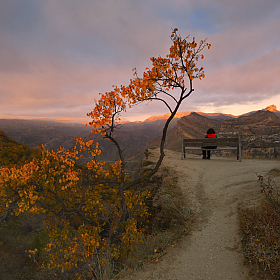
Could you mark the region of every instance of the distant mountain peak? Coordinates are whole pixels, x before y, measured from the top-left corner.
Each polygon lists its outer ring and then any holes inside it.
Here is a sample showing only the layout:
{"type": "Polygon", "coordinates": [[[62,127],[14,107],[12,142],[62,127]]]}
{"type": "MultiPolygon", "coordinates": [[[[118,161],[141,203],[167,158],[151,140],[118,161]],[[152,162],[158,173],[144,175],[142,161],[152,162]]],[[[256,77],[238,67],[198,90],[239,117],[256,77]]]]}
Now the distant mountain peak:
{"type": "MultiPolygon", "coordinates": [[[[150,117],[143,121],[146,122],[153,122],[158,120],[167,119],[169,118],[171,114],[169,113],[167,113],[162,115],[158,115],[152,116],[150,117]]],[[[186,112],[177,112],[175,116],[174,115],[174,119],[177,119],[188,115],[192,112],[188,111],[186,112]]]]}
{"type": "Polygon", "coordinates": [[[190,113],[190,115],[195,116],[202,116],[198,113],[193,111],[193,112],[190,113]]]}
{"type": "MultiPolygon", "coordinates": [[[[199,112],[190,111],[187,111],[183,112],[179,112],[175,115],[174,119],[179,119],[190,115],[195,116],[199,115],[202,116],[218,120],[224,120],[233,118],[237,118],[241,116],[247,116],[251,114],[256,113],[257,111],[253,111],[237,116],[231,114],[217,113],[206,113],[198,111],[199,112]]],[[[155,115],[150,117],[143,121],[144,122],[153,122],[159,120],[165,120],[169,118],[170,117],[170,113],[165,113],[167,114],[159,115],[155,115]]],[[[277,116],[280,115],[280,111],[278,111],[276,105],[272,104],[263,109],[258,111],[267,111],[274,113],[276,113],[277,116]]]]}
{"type": "Polygon", "coordinates": [[[276,105],[272,104],[273,105],[270,105],[263,109],[261,110],[263,111],[278,112],[279,112],[277,109],[276,105]]]}

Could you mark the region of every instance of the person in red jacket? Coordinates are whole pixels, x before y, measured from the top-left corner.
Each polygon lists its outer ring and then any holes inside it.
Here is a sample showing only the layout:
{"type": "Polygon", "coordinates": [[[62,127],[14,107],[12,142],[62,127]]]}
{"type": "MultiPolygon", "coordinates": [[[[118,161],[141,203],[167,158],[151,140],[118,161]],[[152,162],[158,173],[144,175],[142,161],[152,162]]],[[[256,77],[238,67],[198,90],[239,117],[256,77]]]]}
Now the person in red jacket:
{"type": "MultiPolygon", "coordinates": [[[[207,133],[205,137],[206,138],[217,138],[217,137],[213,128],[209,128],[207,131],[207,133]]],[[[211,153],[211,151],[209,150],[202,150],[203,154],[203,159],[210,159],[211,153]],[[207,155],[206,157],[206,153],[207,151],[207,155]]],[[[215,149],[218,147],[216,146],[207,146],[205,147],[201,147],[204,148],[211,149],[215,149]]]]}

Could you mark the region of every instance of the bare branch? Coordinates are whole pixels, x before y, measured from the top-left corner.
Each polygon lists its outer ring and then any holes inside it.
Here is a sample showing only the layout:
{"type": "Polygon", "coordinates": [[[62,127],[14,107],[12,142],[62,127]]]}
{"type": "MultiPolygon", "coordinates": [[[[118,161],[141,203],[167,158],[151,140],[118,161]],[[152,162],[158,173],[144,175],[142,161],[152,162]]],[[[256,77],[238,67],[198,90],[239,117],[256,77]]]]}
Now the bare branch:
{"type": "Polygon", "coordinates": [[[169,110],[171,114],[172,112],[172,110],[168,103],[163,99],[156,97],[151,97],[153,98],[149,98],[149,100],[158,100],[164,103],[169,110]]]}

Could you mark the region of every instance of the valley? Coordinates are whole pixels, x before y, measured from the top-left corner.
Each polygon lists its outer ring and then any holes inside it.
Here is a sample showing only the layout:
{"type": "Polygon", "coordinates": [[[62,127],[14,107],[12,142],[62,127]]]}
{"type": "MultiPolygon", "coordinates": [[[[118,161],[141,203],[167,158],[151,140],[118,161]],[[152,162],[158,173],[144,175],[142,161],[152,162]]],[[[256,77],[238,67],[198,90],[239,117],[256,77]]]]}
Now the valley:
{"type": "MultiPolygon", "coordinates": [[[[213,114],[190,112],[186,112],[187,115],[172,120],[167,135],[165,147],[170,150],[181,151],[181,141],[182,137],[191,138],[203,138],[208,128],[210,127],[214,128],[218,136],[227,137],[237,134],[241,135],[242,145],[242,155],[246,158],[257,158],[280,159],[280,113],[274,104],[262,110],[247,113],[238,117],[224,114],[213,114]]],[[[118,160],[118,156],[117,151],[114,145],[99,135],[92,135],[90,127],[80,123],[70,123],[54,121],[40,120],[0,119],[0,129],[7,133],[9,137],[22,144],[27,145],[31,148],[35,148],[43,144],[45,148],[52,150],[56,150],[61,146],[70,149],[76,144],[76,138],[81,138],[84,140],[94,139],[99,143],[99,147],[102,152],[98,159],[108,161],[114,161],[118,160]]],[[[162,116],[157,118],[155,117],[143,122],[119,124],[119,128],[114,130],[115,137],[123,150],[126,159],[128,163],[127,166],[128,171],[134,171],[144,156],[144,152],[147,148],[159,145],[162,129],[166,120],[167,116],[162,116]]]]}

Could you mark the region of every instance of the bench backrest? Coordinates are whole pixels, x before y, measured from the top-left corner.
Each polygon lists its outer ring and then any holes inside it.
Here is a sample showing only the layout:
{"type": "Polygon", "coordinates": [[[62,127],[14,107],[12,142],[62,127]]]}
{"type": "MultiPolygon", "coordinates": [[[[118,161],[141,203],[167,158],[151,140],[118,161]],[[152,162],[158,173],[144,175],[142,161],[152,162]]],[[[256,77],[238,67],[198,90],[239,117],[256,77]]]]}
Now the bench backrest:
{"type": "Polygon", "coordinates": [[[235,137],[231,138],[209,138],[191,139],[185,139],[184,137],[184,146],[187,147],[196,147],[207,146],[234,147],[238,147],[239,143],[239,139],[238,137],[235,137]]]}

